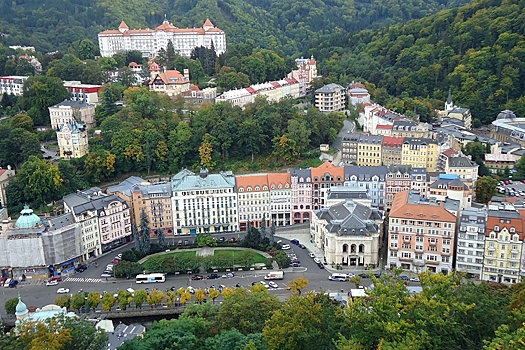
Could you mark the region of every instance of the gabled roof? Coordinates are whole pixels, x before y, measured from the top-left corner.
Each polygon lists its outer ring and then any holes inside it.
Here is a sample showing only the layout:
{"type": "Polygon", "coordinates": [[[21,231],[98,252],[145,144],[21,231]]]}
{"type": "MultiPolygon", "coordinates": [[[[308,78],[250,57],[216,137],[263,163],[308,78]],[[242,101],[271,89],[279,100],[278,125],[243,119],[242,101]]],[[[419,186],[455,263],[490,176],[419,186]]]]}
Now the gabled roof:
{"type": "Polygon", "coordinates": [[[378,227],[375,221],[381,219],[382,215],[379,211],[370,208],[364,205],[357,203],[351,199],[349,199],[344,202],[313,212],[320,219],[324,220],[328,223],[326,227],[328,232],[343,236],[370,236],[378,234],[378,227]]]}
{"type": "Polygon", "coordinates": [[[203,26],[204,27],[212,27],[214,26],[212,22],[211,22],[209,18],[207,18],[203,26]]]}
{"type": "Polygon", "coordinates": [[[406,190],[396,194],[388,217],[405,218],[415,220],[422,220],[444,222],[456,222],[456,217],[444,208],[444,203],[437,204],[428,202],[416,192],[406,190]]]}
{"type": "Polygon", "coordinates": [[[157,77],[160,77],[164,83],[164,84],[168,85],[172,85],[189,84],[190,82],[189,78],[187,77],[186,77],[177,70],[166,70],[166,71],[162,73],[158,73],[154,76],[150,80],[149,84],[153,84],[153,83],[157,77]]]}
{"type": "Polygon", "coordinates": [[[122,20],[119,26],[119,29],[129,29],[128,25],[123,21],[125,20],[122,20]]]}

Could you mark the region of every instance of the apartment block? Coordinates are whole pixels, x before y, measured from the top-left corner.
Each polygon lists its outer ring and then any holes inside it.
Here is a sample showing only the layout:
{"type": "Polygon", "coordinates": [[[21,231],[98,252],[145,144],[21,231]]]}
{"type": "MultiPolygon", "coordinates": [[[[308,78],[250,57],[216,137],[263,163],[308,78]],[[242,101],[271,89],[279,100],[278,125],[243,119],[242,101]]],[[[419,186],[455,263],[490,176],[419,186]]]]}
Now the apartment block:
{"type": "Polygon", "coordinates": [[[323,112],[328,113],[336,111],[341,111],[345,109],[345,88],[337,84],[329,84],[320,88],[315,91],[315,106],[319,111],[323,112]]]}
{"type": "Polygon", "coordinates": [[[418,273],[426,271],[448,273],[452,271],[454,251],[456,223],[457,217],[446,209],[444,202],[439,202],[428,201],[415,191],[404,191],[395,195],[394,201],[389,216],[388,243],[388,267],[400,267],[406,270],[418,273]]]}
{"type": "Polygon", "coordinates": [[[357,151],[357,165],[362,166],[380,166],[382,163],[382,150],[383,136],[377,135],[361,134],[359,140],[357,151]]]}
{"type": "Polygon", "coordinates": [[[345,174],[344,168],[335,166],[330,162],[324,162],[323,164],[315,168],[311,168],[311,172],[313,189],[313,193],[312,197],[313,203],[313,210],[317,210],[324,207],[325,193],[329,188],[336,186],[343,186],[345,174]]]}
{"type": "Polygon", "coordinates": [[[462,211],[459,221],[459,229],[457,241],[456,258],[456,271],[465,272],[469,278],[481,279],[483,265],[485,246],[485,239],[487,219],[487,207],[479,208],[471,207],[462,211]]]}
{"type": "Polygon", "coordinates": [[[413,167],[422,167],[427,169],[427,171],[436,171],[439,154],[439,149],[436,141],[426,138],[405,138],[402,147],[402,155],[401,164],[410,165],[413,167]]]}
{"type": "Polygon", "coordinates": [[[366,190],[371,201],[372,207],[384,210],[385,204],[385,191],[386,185],[385,180],[387,172],[387,167],[383,166],[344,166],[344,185],[347,186],[360,188],[366,190]]]}
{"type": "Polygon", "coordinates": [[[402,156],[402,148],[404,140],[404,137],[383,136],[381,156],[381,164],[385,166],[396,165],[401,164],[402,156]]]}
{"type": "Polygon", "coordinates": [[[291,185],[292,189],[292,199],[291,197],[292,204],[291,208],[292,210],[293,224],[309,222],[311,218],[313,206],[313,189],[311,169],[292,169],[290,172],[291,185]]]}

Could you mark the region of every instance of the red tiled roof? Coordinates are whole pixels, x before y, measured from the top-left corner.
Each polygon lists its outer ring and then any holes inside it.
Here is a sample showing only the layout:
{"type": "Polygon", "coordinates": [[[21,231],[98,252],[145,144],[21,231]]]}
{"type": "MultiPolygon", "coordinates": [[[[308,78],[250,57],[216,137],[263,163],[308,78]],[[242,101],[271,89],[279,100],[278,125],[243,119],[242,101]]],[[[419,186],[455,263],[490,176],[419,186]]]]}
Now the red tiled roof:
{"type": "Polygon", "coordinates": [[[380,124],[376,126],[376,129],[379,129],[392,130],[393,126],[394,125],[384,124],[386,125],[380,124]]]}
{"type": "Polygon", "coordinates": [[[383,139],[382,146],[392,147],[393,146],[401,146],[404,140],[404,137],[400,137],[384,136],[383,139]]]}

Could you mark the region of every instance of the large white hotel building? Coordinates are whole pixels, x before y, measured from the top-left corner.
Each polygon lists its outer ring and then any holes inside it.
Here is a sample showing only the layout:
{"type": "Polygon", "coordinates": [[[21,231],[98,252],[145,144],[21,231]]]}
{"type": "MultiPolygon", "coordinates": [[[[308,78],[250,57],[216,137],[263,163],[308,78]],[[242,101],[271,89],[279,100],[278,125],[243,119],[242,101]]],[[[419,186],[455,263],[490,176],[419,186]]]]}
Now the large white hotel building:
{"type": "Polygon", "coordinates": [[[226,36],[223,30],[215,27],[208,18],[201,28],[178,28],[166,20],[160,25],[154,29],[130,29],[123,20],[119,26],[118,30],[107,30],[103,31],[98,34],[99,45],[101,56],[106,57],[110,57],[121,51],[130,51],[134,50],[141,51],[143,57],[154,58],[160,49],[166,49],[169,41],[173,43],[174,48],[176,52],[183,56],[189,57],[194,48],[203,46],[209,48],[214,47],[217,55],[223,54],[226,50],[226,36]]]}

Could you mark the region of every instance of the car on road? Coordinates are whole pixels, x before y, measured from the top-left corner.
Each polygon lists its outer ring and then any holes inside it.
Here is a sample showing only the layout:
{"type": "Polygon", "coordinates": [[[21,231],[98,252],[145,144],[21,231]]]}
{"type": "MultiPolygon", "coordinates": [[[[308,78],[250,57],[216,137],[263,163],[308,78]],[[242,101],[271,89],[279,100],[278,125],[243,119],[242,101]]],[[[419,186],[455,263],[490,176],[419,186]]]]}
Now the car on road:
{"type": "Polygon", "coordinates": [[[364,278],[370,278],[370,274],[368,273],[362,273],[358,275],[359,277],[364,278]]]}
{"type": "Polygon", "coordinates": [[[297,262],[293,262],[292,265],[292,267],[300,267],[301,265],[301,264],[297,262]]]}
{"type": "Polygon", "coordinates": [[[69,293],[70,290],[67,288],[59,288],[56,293],[59,294],[65,294],[69,293]]]}
{"type": "Polygon", "coordinates": [[[234,273],[233,272],[229,272],[227,273],[222,275],[222,278],[232,278],[234,277],[234,273]]]}
{"type": "Polygon", "coordinates": [[[293,239],[289,242],[295,245],[299,245],[300,244],[299,240],[295,239],[293,239]]]}
{"type": "Polygon", "coordinates": [[[409,281],[409,277],[405,275],[401,275],[400,277],[399,275],[399,279],[405,281],[409,281]]]}
{"type": "Polygon", "coordinates": [[[347,273],[348,278],[352,278],[355,277],[355,274],[351,273],[347,273]]]}
{"type": "Polygon", "coordinates": [[[213,273],[209,275],[208,274],[207,279],[215,279],[219,278],[219,277],[217,273],[213,273]]]}
{"type": "Polygon", "coordinates": [[[101,275],[102,278],[106,278],[114,276],[113,275],[111,271],[104,271],[101,275]]]}
{"type": "Polygon", "coordinates": [[[278,288],[278,286],[276,282],[272,281],[268,282],[268,285],[272,288],[278,288]]]}
{"type": "Polygon", "coordinates": [[[284,244],[282,247],[283,250],[287,250],[291,249],[291,246],[288,244],[284,244]]]}
{"type": "Polygon", "coordinates": [[[322,264],[321,260],[319,258],[315,258],[313,259],[316,264],[322,264]]]}
{"type": "Polygon", "coordinates": [[[264,281],[260,281],[260,284],[264,286],[264,287],[268,289],[270,288],[269,284],[264,281]]]}
{"type": "Polygon", "coordinates": [[[52,280],[54,281],[48,281],[46,284],[46,286],[55,286],[59,284],[60,283],[56,280],[52,280]]]}
{"type": "Polygon", "coordinates": [[[414,282],[420,282],[420,279],[417,277],[413,277],[409,279],[411,280],[409,281],[414,282]]]}
{"type": "Polygon", "coordinates": [[[311,258],[315,258],[315,254],[311,252],[309,254],[310,259],[311,258]]]}
{"type": "Polygon", "coordinates": [[[306,249],[306,246],[303,244],[298,244],[298,247],[302,249],[306,249]]]}
{"type": "Polygon", "coordinates": [[[231,243],[235,243],[236,242],[236,238],[232,237],[233,238],[230,238],[228,242],[231,243]]]}
{"type": "Polygon", "coordinates": [[[112,264],[116,264],[120,263],[120,260],[115,258],[115,260],[114,258],[111,262],[112,264]]]}
{"type": "Polygon", "coordinates": [[[325,269],[325,268],[324,264],[320,263],[318,264],[317,264],[320,269],[325,269]]]}
{"type": "Polygon", "coordinates": [[[49,281],[55,280],[60,282],[61,280],[62,282],[62,278],[61,275],[56,275],[58,276],[53,276],[49,278],[49,281]]]}
{"type": "Polygon", "coordinates": [[[222,243],[225,242],[226,238],[225,240],[225,237],[221,237],[218,239],[217,240],[218,243],[222,243]]]}
{"type": "Polygon", "coordinates": [[[122,259],[122,253],[118,253],[120,254],[117,254],[117,258],[122,259]]]}
{"type": "Polygon", "coordinates": [[[254,281],[250,284],[253,286],[257,285],[259,282],[255,281],[254,281]]]}
{"type": "Polygon", "coordinates": [[[242,288],[243,286],[239,283],[238,283],[234,286],[237,288],[242,288]]]}
{"type": "Polygon", "coordinates": [[[204,278],[204,276],[198,275],[193,275],[191,278],[191,280],[203,280],[204,278]]]}
{"type": "Polygon", "coordinates": [[[82,264],[75,267],[75,271],[79,273],[83,272],[84,271],[88,268],[88,266],[84,264],[82,264]]]}

